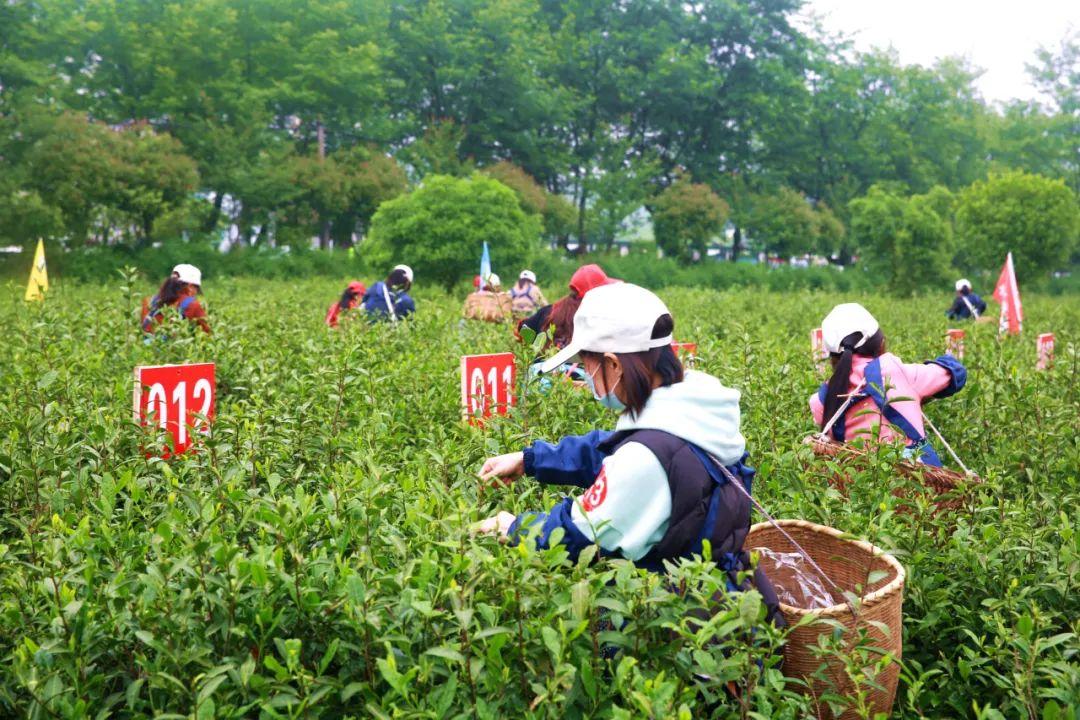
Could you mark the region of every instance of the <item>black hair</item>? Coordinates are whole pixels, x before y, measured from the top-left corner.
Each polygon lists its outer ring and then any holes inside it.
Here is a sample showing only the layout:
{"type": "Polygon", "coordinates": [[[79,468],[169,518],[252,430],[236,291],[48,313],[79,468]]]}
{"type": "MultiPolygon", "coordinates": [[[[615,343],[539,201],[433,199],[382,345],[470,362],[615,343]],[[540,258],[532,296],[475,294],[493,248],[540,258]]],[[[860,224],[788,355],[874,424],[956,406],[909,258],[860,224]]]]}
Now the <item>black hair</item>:
{"type": "Polygon", "coordinates": [[[406,290],[407,290],[412,286],[404,269],[398,268],[392,271],[386,278],[386,285],[392,289],[400,288],[406,290]]]}
{"type": "Polygon", "coordinates": [[[574,291],[554,303],[549,315],[549,323],[553,328],[553,340],[555,345],[560,348],[565,347],[573,337],[573,329],[574,317],[581,303],[581,299],[574,291]]]}
{"type": "Polygon", "coordinates": [[[179,279],[177,275],[170,275],[162,284],[159,289],[157,295],[157,308],[159,308],[171,305],[178,300],[187,288],[188,284],[179,279]]]}
{"type": "Polygon", "coordinates": [[[971,292],[971,288],[966,285],[961,287],[960,292],[963,295],[969,295],[971,292]]]}
{"type": "MultiPolygon", "coordinates": [[[[622,366],[622,377],[621,382],[627,410],[633,418],[640,414],[650,397],[653,390],[653,378],[654,374],[660,378],[660,386],[665,387],[684,381],[684,367],[670,344],[644,351],[616,354],[622,366]]],[[[671,336],[674,328],[674,321],[669,313],[657,318],[650,337],[656,339],[671,336]]],[[[604,387],[610,389],[603,360],[603,353],[582,351],[579,356],[595,360],[600,363],[604,387]]]]}
{"type": "Polygon", "coordinates": [[[852,355],[858,355],[871,358],[880,356],[884,350],[884,336],[880,328],[875,334],[866,339],[862,346],[856,349],[855,345],[864,335],[860,332],[850,333],[840,342],[841,352],[830,354],[833,371],[827,385],[822,422],[823,428],[845,402],[848,391],[852,366],[852,355]]]}
{"type": "Polygon", "coordinates": [[[350,287],[347,287],[340,298],[338,305],[340,310],[347,311],[352,301],[356,298],[359,293],[355,291],[350,287]]]}

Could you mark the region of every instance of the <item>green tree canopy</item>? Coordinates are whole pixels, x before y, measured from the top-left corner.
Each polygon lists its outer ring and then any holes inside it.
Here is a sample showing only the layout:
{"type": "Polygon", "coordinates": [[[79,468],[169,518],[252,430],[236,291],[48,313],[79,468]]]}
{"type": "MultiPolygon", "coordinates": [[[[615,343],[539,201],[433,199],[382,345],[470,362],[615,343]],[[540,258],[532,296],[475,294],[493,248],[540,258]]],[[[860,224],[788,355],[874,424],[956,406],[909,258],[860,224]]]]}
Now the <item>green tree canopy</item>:
{"type": "Polygon", "coordinates": [[[705,257],[709,242],[721,233],[730,211],[729,206],[707,185],[684,181],[678,181],[661,193],[654,202],[652,212],[653,225],[656,242],[666,255],[685,261],[691,260],[696,250],[699,258],[705,257]]]}
{"type": "Polygon", "coordinates": [[[807,253],[815,249],[818,237],[818,220],[810,203],[801,193],[783,186],[775,192],[757,195],[750,200],[749,211],[744,217],[743,223],[754,240],[768,253],[783,256],[807,253]]]}
{"type": "Polygon", "coordinates": [[[1018,277],[1033,277],[1061,268],[1077,245],[1080,228],[1080,213],[1075,196],[1064,182],[1015,170],[975,183],[960,193],[956,211],[956,224],[963,250],[961,261],[966,269],[992,270],[1001,265],[1007,253],[1012,251],[1018,277]]]}
{"type": "Polygon", "coordinates": [[[541,226],[539,217],[524,213],[514,192],[493,178],[478,173],[466,178],[433,175],[413,192],[383,203],[373,218],[369,241],[362,249],[375,264],[407,263],[413,267],[419,278],[427,278],[448,287],[475,273],[484,241],[489,244],[493,266],[526,266],[538,249],[541,226]]]}
{"type": "Polygon", "coordinates": [[[857,245],[861,260],[867,270],[884,279],[889,290],[898,294],[910,294],[923,285],[947,283],[952,275],[952,236],[949,223],[935,212],[935,198],[924,196],[903,197],[875,185],[867,195],[851,202],[851,232],[857,245]]]}

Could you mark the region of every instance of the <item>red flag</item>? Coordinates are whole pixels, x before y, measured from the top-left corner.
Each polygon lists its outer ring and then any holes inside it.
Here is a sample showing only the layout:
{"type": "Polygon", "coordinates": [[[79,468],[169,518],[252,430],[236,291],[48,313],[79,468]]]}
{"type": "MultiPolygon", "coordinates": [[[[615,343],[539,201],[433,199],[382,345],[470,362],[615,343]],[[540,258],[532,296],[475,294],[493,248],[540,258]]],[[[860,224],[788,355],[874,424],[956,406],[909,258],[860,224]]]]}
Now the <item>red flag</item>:
{"type": "Polygon", "coordinates": [[[1011,334],[1020,334],[1022,327],[1023,314],[1021,300],[1015,274],[1012,255],[1010,251],[1002,269],[992,297],[1001,305],[1001,311],[999,325],[999,334],[1007,331],[1011,334]]]}

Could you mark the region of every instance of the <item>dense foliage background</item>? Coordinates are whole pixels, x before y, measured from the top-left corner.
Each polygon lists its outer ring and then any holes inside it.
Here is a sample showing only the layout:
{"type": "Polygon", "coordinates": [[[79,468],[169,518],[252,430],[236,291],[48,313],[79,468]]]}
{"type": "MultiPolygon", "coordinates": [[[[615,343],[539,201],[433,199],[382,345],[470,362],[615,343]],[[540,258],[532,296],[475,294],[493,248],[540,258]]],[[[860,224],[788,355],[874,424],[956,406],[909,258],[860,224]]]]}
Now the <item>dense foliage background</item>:
{"type": "MultiPolygon", "coordinates": [[[[180,3],[142,3],[117,0],[10,0],[0,5],[0,239],[22,245],[44,236],[52,249],[105,243],[134,246],[209,236],[235,225],[239,244],[306,245],[313,235],[340,248],[364,236],[379,205],[436,174],[466,177],[478,168],[513,188],[548,240],[605,245],[627,231],[627,217],[643,208],[662,211],[658,240],[685,260],[722,219],[731,219],[735,234],[723,244],[784,255],[815,252],[847,262],[856,254],[888,255],[871,236],[846,231],[855,221],[851,204],[874,188],[899,198],[949,190],[960,204],[1008,204],[1020,197],[1028,215],[1004,226],[993,207],[965,213],[947,260],[964,273],[1000,267],[1003,238],[1034,249],[1034,261],[1017,263],[1022,282],[1073,265],[1077,244],[1080,43],[1075,32],[1031,59],[1030,71],[1042,101],[991,107],[973,89],[978,69],[948,58],[931,67],[905,66],[889,51],[856,52],[847,40],[793,23],[799,0],[679,1],[386,0],[196,0],[180,3]],[[1011,182],[1005,191],[960,191],[1003,170],[1058,182],[1070,205],[1047,231],[1030,193],[1034,181],[1011,182]],[[693,192],[667,192],[682,179],[693,192]]],[[[920,243],[939,236],[933,221],[905,212],[905,237],[920,243]]],[[[908,260],[908,278],[922,278],[931,256],[917,249],[908,260]]],[[[932,207],[946,225],[953,223],[952,203],[932,207]]]]}
{"type": "MultiPolygon", "coordinates": [[[[214,337],[175,330],[172,342],[144,345],[136,323],[140,297],[153,291],[151,282],[130,276],[126,281],[55,286],[44,303],[23,304],[21,283],[3,287],[0,320],[7,333],[0,349],[0,715],[36,717],[607,717],[804,716],[806,702],[786,689],[768,657],[774,634],[739,635],[759,610],[751,594],[720,614],[715,627],[695,628],[686,617],[717,582],[706,567],[688,565],[678,572],[691,592],[678,598],[668,584],[611,561],[571,565],[558,550],[538,554],[467,536],[467,526],[499,507],[516,511],[550,505],[559,494],[524,481],[508,489],[481,490],[474,475],[485,456],[615,422],[589,395],[561,385],[543,398],[530,389],[515,415],[480,433],[459,423],[459,355],[514,347],[508,327],[460,322],[460,297],[421,285],[417,318],[397,328],[353,323],[329,332],[321,319],[345,281],[217,280],[205,288],[214,337]],[[132,366],[185,360],[217,362],[218,406],[213,436],[203,451],[168,462],[145,458],[131,416],[132,366]],[[718,685],[729,678],[739,683],[742,701],[731,700],[718,685]],[[722,646],[708,643],[717,627],[734,634],[722,646]]],[[[993,326],[968,326],[968,388],[927,411],[967,463],[987,480],[957,512],[935,516],[929,505],[898,501],[888,454],[854,476],[850,499],[827,487],[827,470],[799,445],[812,427],[805,401],[821,379],[809,357],[807,333],[836,301],[858,299],[880,318],[892,349],[911,362],[942,351],[947,297],[900,302],[878,293],[669,288],[661,291],[676,317],[676,338],[698,343],[702,367],[742,392],[743,426],[758,475],[754,493],[776,516],[806,518],[867,538],[898,556],[907,569],[903,678],[896,703],[897,717],[1072,718],[1080,709],[1080,532],[1080,450],[1077,443],[1079,307],[1056,298],[1027,294],[1024,336],[999,339],[993,326]],[[1050,372],[1035,371],[1034,334],[1049,330],[1058,334],[1057,363],[1050,372]]],[[[852,676],[865,687],[865,655],[851,662],[852,676]]]]}

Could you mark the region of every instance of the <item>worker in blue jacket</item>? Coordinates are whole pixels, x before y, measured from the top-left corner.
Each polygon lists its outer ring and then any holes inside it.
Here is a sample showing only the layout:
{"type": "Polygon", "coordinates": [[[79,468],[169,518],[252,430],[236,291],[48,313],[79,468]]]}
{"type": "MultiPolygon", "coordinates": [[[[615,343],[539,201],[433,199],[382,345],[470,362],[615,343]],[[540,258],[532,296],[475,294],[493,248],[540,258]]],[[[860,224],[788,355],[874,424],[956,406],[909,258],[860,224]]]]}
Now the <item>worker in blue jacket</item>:
{"type": "Polygon", "coordinates": [[[946,316],[950,319],[977,319],[985,313],[987,306],[985,301],[972,291],[970,280],[961,279],[955,282],[956,295],[953,304],[946,312],[946,316]]]}
{"type": "MultiPolygon", "coordinates": [[[[653,292],[624,282],[597,288],[585,295],[575,316],[572,341],[542,366],[548,372],[579,355],[597,401],[620,414],[614,431],[596,430],[582,436],[564,438],[556,445],[538,441],[522,451],[489,458],[481,469],[481,478],[509,481],[528,474],[541,483],[571,485],[585,489],[577,498],[567,497],[546,512],[500,513],[480,523],[477,530],[518,540],[536,530],[535,542],[540,548],[551,545],[556,528],[572,559],[589,545],[598,545],[602,555],[626,558],[649,571],[664,572],[664,562],[702,554],[704,540],[710,540],[711,558],[726,575],[729,590],[749,588],[750,582],[739,583],[738,573],[753,570],[743,544],[750,527],[751,504],[749,492],[754,470],[745,465],[745,441],[740,431],[739,391],[725,387],[715,378],[701,372],[685,371],[671,347],[674,322],[664,303],[653,292]]],[[[753,581],[765,600],[771,618],[781,623],[775,591],[759,567],[753,581]]]]}
{"type": "Polygon", "coordinates": [[[408,293],[413,281],[413,271],[408,265],[396,265],[384,281],[375,282],[364,294],[362,304],[369,318],[375,320],[390,320],[394,322],[415,312],[415,303],[408,293]]]}

